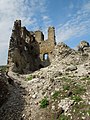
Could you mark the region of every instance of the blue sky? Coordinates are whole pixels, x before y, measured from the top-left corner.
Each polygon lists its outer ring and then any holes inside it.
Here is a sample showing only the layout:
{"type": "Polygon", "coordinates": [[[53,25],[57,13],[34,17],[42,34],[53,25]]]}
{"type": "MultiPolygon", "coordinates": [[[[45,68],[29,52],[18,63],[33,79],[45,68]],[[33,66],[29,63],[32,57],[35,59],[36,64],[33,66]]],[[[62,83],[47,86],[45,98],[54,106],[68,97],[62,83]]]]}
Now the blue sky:
{"type": "Polygon", "coordinates": [[[22,21],[22,26],[26,26],[30,31],[34,30],[34,31],[39,29],[43,31],[45,35],[46,38],[47,36],[47,28],[50,26],[54,26],[56,30],[56,37],[57,43],[60,42],[64,42],[72,48],[76,48],[74,47],[77,46],[81,40],[88,40],[86,41],[90,42],[90,0],[0,0],[0,65],[3,65],[7,63],[7,59],[9,42],[11,33],[12,25],[13,27],[13,22],[17,19],[21,19],[22,21]]]}

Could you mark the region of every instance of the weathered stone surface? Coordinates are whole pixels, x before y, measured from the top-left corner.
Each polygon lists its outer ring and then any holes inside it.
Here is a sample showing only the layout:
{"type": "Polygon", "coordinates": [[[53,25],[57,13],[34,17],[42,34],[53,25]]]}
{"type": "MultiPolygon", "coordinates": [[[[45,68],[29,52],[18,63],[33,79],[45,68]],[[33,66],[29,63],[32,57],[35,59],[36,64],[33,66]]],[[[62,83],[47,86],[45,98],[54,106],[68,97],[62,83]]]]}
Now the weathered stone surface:
{"type": "Polygon", "coordinates": [[[72,50],[71,48],[62,42],[56,45],[51,57],[52,57],[52,60],[57,57],[58,58],[59,56],[60,60],[62,59],[70,54],[71,54],[72,50]]]}
{"type": "Polygon", "coordinates": [[[14,22],[14,26],[13,28],[11,37],[10,42],[9,50],[8,55],[8,62],[9,70],[17,72],[24,73],[30,71],[34,71],[41,68],[49,65],[50,63],[50,55],[52,52],[54,48],[56,43],[55,40],[55,31],[54,27],[49,27],[48,30],[48,39],[46,40],[44,40],[44,36],[42,32],[38,30],[39,31],[31,32],[26,29],[26,28],[21,26],[21,20],[17,20],[14,22]],[[47,58],[45,58],[45,55],[47,55],[47,58]]]}
{"type": "MultiPolygon", "coordinates": [[[[89,54],[87,58],[84,57],[86,56],[82,56],[81,52],[70,49],[67,45],[66,45],[62,43],[60,44],[55,46],[54,52],[51,53],[54,57],[52,63],[47,67],[36,71],[30,74],[18,74],[11,71],[8,73],[14,80],[15,86],[12,86],[10,83],[11,89],[10,99],[8,99],[7,104],[5,102],[5,106],[3,103],[4,108],[0,111],[0,118],[4,120],[21,119],[21,118],[27,120],[52,120],[60,119],[64,117],[69,119],[70,120],[82,119],[82,115],[83,111],[87,112],[88,109],[89,111],[90,101],[90,52],[85,52],[89,54]],[[49,103],[49,105],[45,108],[44,109],[40,108],[40,102],[44,97],[48,99],[49,103]],[[71,67],[69,71],[66,71],[66,67],[67,68],[71,67]],[[31,77],[33,79],[27,79],[31,77]],[[81,114],[80,118],[78,116],[81,114]],[[75,70],[76,68],[77,66],[77,70],[75,70]],[[77,111],[77,110],[81,112],[77,112],[77,111]]],[[[87,114],[85,114],[85,119],[88,120],[90,119],[90,116],[87,116],[87,114]]],[[[89,51],[90,51],[90,47],[86,47],[89,51]]],[[[19,57],[16,56],[16,59],[19,59],[19,57]]]]}
{"type": "Polygon", "coordinates": [[[66,68],[66,71],[72,71],[77,70],[77,66],[73,65],[69,66],[66,68]]]}
{"type": "Polygon", "coordinates": [[[58,119],[60,115],[65,111],[60,107],[57,111],[53,111],[52,114],[54,120],[58,119]]]}
{"type": "Polygon", "coordinates": [[[62,99],[60,103],[58,104],[58,108],[63,108],[63,109],[65,112],[68,111],[69,107],[74,103],[74,100],[70,100],[69,98],[64,98],[66,99],[62,99]]]}
{"type": "Polygon", "coordinates": [[[6,80],[5,76],[0,75],[0,107],[1,107],[8,97],[9,92],[7,82],[6,84],[6,80]]]}
{"type": "Polygon", "coordinates": [[[89,43],[86,41],[81,41],[79,45],[78,46],[78,50],[80,51],[84,51],[82,50],[86,47],[89,47],[89,43]]]}

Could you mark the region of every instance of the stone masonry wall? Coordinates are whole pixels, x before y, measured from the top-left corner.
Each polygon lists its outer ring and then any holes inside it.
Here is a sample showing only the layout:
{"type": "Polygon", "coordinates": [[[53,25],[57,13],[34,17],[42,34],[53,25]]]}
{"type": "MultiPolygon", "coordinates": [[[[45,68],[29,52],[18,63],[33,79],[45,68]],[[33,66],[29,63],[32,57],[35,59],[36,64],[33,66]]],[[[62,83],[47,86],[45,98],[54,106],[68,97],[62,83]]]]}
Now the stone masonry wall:
{"type": "Polygon", "coordinates": [[[39,31],[31,32],[33,31],[28,31],[26,28],[21,26],[21,20],[16,20],[14,23],[14,24],[11,37],[10,42],[8,54],[8,64],[9,70],[21,73],[26,73],[28,71],[34,71],[41,68],[42,67],[44,67],[50,64],[50,55],[51,55],[54,48],[56,44],[55,37],[55,31],[54,27],[49,27],[48,30],[48,39],[46,40],[44,40],[44,36],[42,32],[38,30],[39,31]],[[43,58],[46,57],[43,55],[47,54],[47,59],[43,58]]]}

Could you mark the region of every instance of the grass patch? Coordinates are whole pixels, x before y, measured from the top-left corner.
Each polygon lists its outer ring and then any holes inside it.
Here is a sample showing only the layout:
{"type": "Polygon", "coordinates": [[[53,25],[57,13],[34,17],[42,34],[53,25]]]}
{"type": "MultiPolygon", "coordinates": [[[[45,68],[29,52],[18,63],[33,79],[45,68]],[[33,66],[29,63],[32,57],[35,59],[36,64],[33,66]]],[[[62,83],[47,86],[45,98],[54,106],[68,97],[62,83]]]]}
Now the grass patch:
{"type": "Polygon", "coordinates": [[[66,82],[70,82],[72,80],[66,77],[63,77],[60,79],[66,82]]]}
{"type": "Polygon", "coordinates": [[[67,85],[65,84],[69,85],[74,81],[70,78],[68,77],[64,77],[64,76],[61,78],[59,79],[62,80],[63,85],[67,85]]]}
{"type": "Polygon", "coordinates": [[[90,117],[90,109],[88,110],[87,111],[87,112],[90,117]]]}
{"type": "Polygon", "coordinates": [[[46,97],[40,101],[40,107],[42,108],[46,108],[49,104],[49,102],[46,97]]]}
{"type": "Polygon", "coordinates": [[[84,77],[79,80],[85,81],[86,80],[90,80],[90,77],[84,77]]]}
{"type": "Polygon", "coordinates": [[[55,91],[53,95],[52,96],[53,99],[57,99],[59,96],[60,95],[60,91],[55,91]]]}
{"type": "MultiPolygon", "coordinates": [[[[78,118],[80,119],[78,120],[82,120],[82,118],[83,114],[86,118],[87,114],[89,115],[90,109],[89,110],[89,105],[88,105],[83,101],[84,102],[80,102],[80,104],[74,104],[76,105],[72,106],[71,113],[73,118],[72,119],[72,120],[76,119],[75,120],[78,118]]],[[[85,120],[86,120],[86,119],[85,118],[85,120]]]]}
{"type": "Polygon", "coordinates": [[[69,120],[68,117],[63,114],[60,115],[58,120],[69,120]]]}
{"type": "Polygon", "coordinates": [[[75,86],[74,86],[73,90],[73,94],[82,94],[87,91],[86,90],[84,87],[85,86],[77,85],[75,86]]]}
{"type": "Polygon", "coordinates": [[[31,75],[30,74],[27,78],[28,81],[33,79],[33,76],[31,75]]]}
{"type": "Polygon", "coordinates": [[[80,96],[76,95],[72,95],[74,96],[71,96],[71,99],[75,101],[77,103],[83,100],[80,96]]]}
{"type": "Polygon", "coordinates": [[[64,85],[63,88],[64,92],[65,91],[70,89],[70,86],[68,85],[64,85]]]}

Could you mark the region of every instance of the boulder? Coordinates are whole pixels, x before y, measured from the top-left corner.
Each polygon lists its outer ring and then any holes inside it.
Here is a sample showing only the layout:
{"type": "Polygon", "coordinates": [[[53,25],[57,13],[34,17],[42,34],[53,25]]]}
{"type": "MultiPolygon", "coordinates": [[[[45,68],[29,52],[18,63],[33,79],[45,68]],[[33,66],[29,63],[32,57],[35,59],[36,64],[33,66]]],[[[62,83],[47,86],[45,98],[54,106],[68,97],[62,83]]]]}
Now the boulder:
{"type": "Polygon", "coordinates": [[[68,98],[64,98],[66,99],[62,99],[60,103],[58,104],[58,108],[62,108],[66,113],[68,111],[70,107],[74,102],[75,101],[68,98]]]}
{"type": "Polygon", "coordinates": [[[66,71],[73,71],[77,70],[77,66],[73,65],[69,66],[66,68],[66,71]]]}
{"type": "Polygon", "coordinates": [[[79,45],[78,46],[78,51],[84,51],[82,50],[86,47],[89,47],[89,43],[86,41],[81,41],[79,45]]]}

